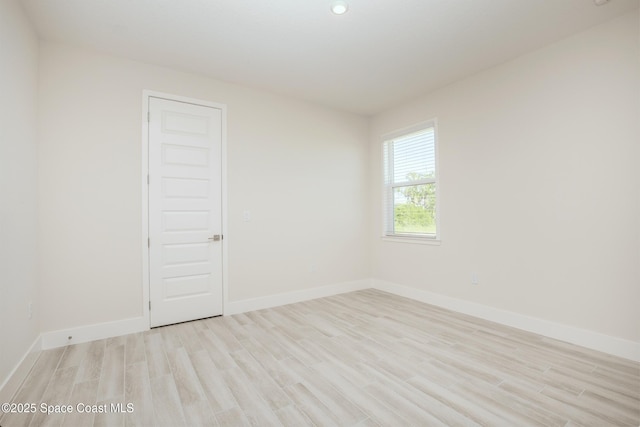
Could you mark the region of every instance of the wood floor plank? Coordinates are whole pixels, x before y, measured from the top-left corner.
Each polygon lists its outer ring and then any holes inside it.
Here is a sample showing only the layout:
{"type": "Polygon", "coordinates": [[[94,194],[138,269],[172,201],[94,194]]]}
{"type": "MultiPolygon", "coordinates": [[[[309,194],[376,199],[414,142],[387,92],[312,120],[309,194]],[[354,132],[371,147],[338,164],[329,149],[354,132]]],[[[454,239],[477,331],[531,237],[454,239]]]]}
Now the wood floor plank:
{"type": "Polygon", "coordinates": [[[481,380],[475,380],[471,379],[453,386],[451,390],[466,399],[481,404],[484,409],[493,413],[507,422],[513,425],[524,426],[531,426],[540,425],[539,421],[529,416],[525,408],[521,407],[514,398],[507,401],[503,397],[509,393],[481,380]]]}
{"type": "Polygon", "coordinates": [[[409,380],[408,383],[418,390],[461,414],[473,422],[482,425],[500,425],[505,420],[484,409],[482,406],[475,404],[475,401],[470,401],[462,397],[436,382],[426,379],[421,376],[417,376],[409,380]]]}
{"type": "Polygon", "coordinates": [[[244,313],[244,315],[250,322],[245,326],[254,325],[261,325],[266,328],[270,328],[274,326],[265,316],[268,310],[258,310],[250,312],[244,313]]]}
{"type": "Polygon", "coordinates": [[[518,413],[539,424],[549,426],[564,426],[568,420],[565,416],[559,415],[553,411],[539,405],[534,401],[521,394],[509,392],[507,387],[497,387],[495,388],[489,387],[484,389],[487,396],[499,406],[506,407],[517,410],[518,413]]]}
{"type": "Polygon", "coordinates": [[[464,377],[457,375],[446,369],[443,369],[438,366],[441,362],[429,360],[430,361],[416,365],[414,367],[418,376],[426,379],[432,383],[434,383],[446,388],[449,388],[453,385],[465,381],[464,377]]]}
{"type": "Polygon", "coordinates": [[[152,331],[152,332],[144,334],[145,354],[148,366],[150,379],[152,379],[164,376],[170,374],[170,369],[163,343],[162,335],[158,332],[152,331]]]}
{"type": "Polygon", "coordinates": [[[545,387],[544,372],[549,369],[542,369],[539,367],[532,367],[524,361],[511,357],[511,355],[495,353],[476,346],[460,345],[455,344],[455,351],[463,353],[469,361],[478,364],[483,365],[496,376],[506,380],[515,378],[521,382],[527,384],[532,390],[539,391],[545,387]]]}
{"type": "Polygon", "coordinates": [[[206,401],[203,400],[184,405],[184,412],[186,420],[186,424],[191,427],[217,427],[218,423],[214,414],[206,401]]]}
{"type": "Polygon", "coordinates": [[[420,409],[431,417],[436,418],[440,424],[451,426],[469,426],[478,425],[472,420],[467,418],[447,405],[434,398],[428,394],[423,393],[419,390],[392,373],[385,369],[381,369],[380,364],[363,363],[360,368],[370,371],[372,376],[377,376],[377,382],[370,387],[381,386],[394,393],[393,397],[404,400],[403,404],[411,408],[416,407],[420,409]]]}
{"type": "Polygon", "coordinates": [[[250,324],[243,327],[249,336],[257,341],[277,360],[282,360],[291,357],[288,347],[294,344],[285,337],[280,334],[278,330],[273,328],[267,328],[263,325],[254,324],[250,324]]]}
{"type": "Polygon", "coordinates": [[[433,347],[432,352],[434,359],[430,362],[434,365],[437,366],[442,370],[461,377],[467,377],[477,379],[485,382],[491,385],[499,385],[504,379],[498,372],[483,364],[474,363],[474,361],[469,359],[466,355],[457,353],[451,350],[437,350],[433,347]]]}
{"type": "Polygon", "coordinates": [[[302,383],[309,392],[317,399],[324,404],[335,417],[346,425],[353,425],[367,418],[367,415],[363,412],[344,395],[335,388],[322,376],[312,369],[306,369],[305,372],[298,372],[304,379],[302,383]]]}
{"type": "MultiPolygon", "coordinates": [[[[64,347],[56,349],[43,351],[38,358],[29,374],[16,394],[13,401],[22,404],[35,404],[38,408],[42,401],[42,397],[55,373],[57,368],[66,349],[64,347]]],[[[2,426],[28,426],[37,412],[21,413],[7,413],[1,418],[2,426]]]]}
{"type": "Polygon", "coordinates": [[[120,396],[124,396],[125,358],[125,349],[123,344],[110,345],[106,348],[103,362],[103,366],[100,378],[97,401],[106,401],[120,396]]]}
{"type": "Polygon", "coordinates": [[[242,345],[280,387],[285,387],[301,381],[301,379],[293,372],[289,369],[286,368],[288,358],[281,361],[278,360],[253,338],[248,338],[241,341],[242,345]]]}
{"type": "MultiPolygon", "coordinates": [[[[293,341],[288,339],[278,330],[274,328],[270,331],[273,338],[277,340],[281,348],[285,349],[285,356],[280,359],[296,358],[306,365],[310,366],[321,361],[322,359],[319,354],[315,353],[314,350],[315,345],[311,342],[306,340],[293,341]]],[[[259,341],[264,344],[264,337],[259,341]]]]}
{"type": "Polygon", "coordinates": [[[182,343],[188,354],[192,354],[203,349],[203,347],[198,335],[200,330],[207,330],[207,325],[203,322],[209,319],[204,319],[203,321],[187,322],[177,325],[181,335],[181,339],[182,343]]]}
{"type": "Polygon", "coordinates": [[[65,347],[65,351],[59,365],[59,368],[66,368],[75,366],[79,366],[86,355],[91,344],[92,343],[88,342],[74,345],[70,345],[65,347]]]}
{"type": "Polygon", "coordinates": [[[637,375],[639,368],[637,363],[621,358],[600,352],[557,340],[547,337],[541,337],[541,344],[540,348],[547,351],[551,351],[560,356],[558,360],[572,361],[581,364],[590,364],[594,366],[600,366],[607,367],[614,370],[631,375],[637,375]]]}
{"type": "Polygon", "coordinates": [[[595,404],[582,400],[578,397],[564,390],[556,389],[552,387],[545,387],[541,393],[556,400],[565,406],[573,408],[583,414],[587,417],[597,421],[597,425],[608,425],[619,426],[617,425],[631,426],[640,425],[637,419],[630,419],[625,415],[616,410],[611,408],[604,402],[595,402],[595,404]]]}
{"type": "Polygon", "coordinates": [[[78,368],[77,366],[70,367],[56,370],[49,384],[42,397],[42,403],[45,403],[47,407],[47,412],[40,411],[35,414],[30,424],[34,426],[61,426],[66,413],[56,413],[55,409],[49,414],[49,407],[62,407],[63,406],[68,407],[74,383],[78,368]]]}
{"type": "MultiPolygon", "coordinates": [[[[97,405],[105,409],[104,411],[96,413],[94,419],[94,427],[124,427],[125,423],[125,418],[124,414],[121,410],[115,409],[118,405],[123,403],[124,396],[118,396],[106,400],[98,401],[97,405]]],[[[117,341],[113,344],[121,348],[122,346],[121,341],[117,341]]]]}
{"type": "Polygon", "coordinates": [[[219,344],[215,335],[210,329],[199,331],[199,336],[204,348],[209,354],[209,355],[218,369],[222,370],[235,368],[236,366],[235,362],[229,353],[225,351],[219,344]]]}
{"type": "Polygon", "coordinates": [[[143,362],[137,363],[126,365],[125,376],[125,394],[124,403],[132,403],[134,411],[125,415],[125,426],[150,426],[155,424],[151,389],[147,364],[143,362]]]}
{"type": "Polygon", "coordinates": [[[121,335],[123,336],[119,336],[108,338],[106,340],[106,347],[124,345],[126,344],[127,336],[125,335],[121,335]]]}
{"type": "Polygon", "coordinates": [[[285,390],[298,409],[300,411],[316,426],[325,426],[329,427],[339,425],[346,425],[345,423],[341,423],[339,419],[335,417],[329,408],[325,405],[312,393],[308,389],[303,382],[287,387],[285,390]]]}
{"type": "Polygon", "coordinates": [[[194,368],[207,399],[210,406],[215,413],[228,411],[237,406],[236,401],[223,378],[221,373],[215,366],[206,350],[202,350],[192,355],[191,358],[194,368]]]}
{"type": "Polygon", "coordinates": [[[251,425],[242,410],[238,407],[234,407],[234,408],[224,411],[217,413],[215,416],[219,426],[222,427],[250,427],[251,425]]]}
{"type": "Polygon", "coordinates": [[[146,360],[144,341],[144,338],[142,333],[129,334],[131,335],[126,336],[125,345],[125,362],[127,366],[130,365],[145,362],[146,360]]]}
{"type": "Polygon", "coordinates": [[[85,411],[85,408],[96,404],[99,381],[97,380],[75,383],[68,403],[74,406],[74,410],[72,413],[65,415],[62,425],[65,426],[70,426],[85,427],[93,426],[95,415],[92,411],[85,411]]]}
{"type": "Polygon", "coordinates": [[[362,421],[363,422],[358,423],[356,427],[380,427],[380,424],[376,422],[370,418],[368,418],[362,421]]]}
{"type": "Polygon", "coordinates": [[[246,331],[245,326],[252,323],[244,314],[236,314],[238,315],[227,316],[223,316],[217,317],[218,321],[224,325],[226,329],[230,331],[234,336],[237,340],[241,340],[245,339],[249,337],[249,335],[246,331]]]}
{"type": "Polygon", "coordinates": [[[587,374],[566,369],[551,368],[543,374],[542,379],[557,384],[561,384],[568,389],[582,389],[580,395],[585,391],[589,391],[619,402],[627,402],[631,406],[636,406],[638,397],[634,397],[633,393],[629,393],[625,386],[617,383],[605,382],[596,379],[592,373],[587,374]]]}
{"type": "Polygon", "coordinates": [[[292,427],[313,426],[310,420],[292,404],[286,406],[275,411],[275,413],[281,423],[285,427],[292,427]]]}
{"type": "Polygon", "coordinates": [[[216,337],[216,341],[228,352],[233,352],[238,351],[243,349],[242,345],[234,335],[226,326],[219,317],[215,317],[207,320],[206,324],[216,337]]]}
{"type": "Polygon", "coordinates": [[[167,356],[174,381],[181,401],[184,406],[197,404],[195,403],[206,400],[205,394],[185,348],[182,347],[172,351],[168,351],[167,356]]]}
{"type": "Polygon", "coordinates": [[[225,381],[250,424],[256,426],[276,426],[280,425],[279,421],[268,405],[262,398],[252,383],[249,382],[243,373],[240,368],[232,368],[222,372],[225,381]]]}
{"type": "Polygon", "coordinates": [[[236,352],[232,355],[235,361],[246,377],[254,386],[263,399],[270,407],[273,411],[290,405],[291,401],[282,390],[281,388],[261,365],[257,363],[248,351],[243,350],[236,352]]]}
{"type": "Polygon", "coordinates": [[[599,390],[595,391],[589,390],[585,390],[579,397],[580,400],[588,402],[596,402],[599,404],[606,403],[606,406],[611,409],[624,414],[629,417],[630,420],[640,419],[640,402],[636,399],[630,398],[627,396],[605,390],[599,390]]]}
{"type": "Polygon", "coordinates": [[[168,374],[163,376],[151,379],[150,383],[154,412],[155,425],[171,427],[186,425],[186,421],[183,408],[172,375],[168,374]]]}
{"type": "Polygon", "coordinates": [[[75,405],[133,405],[133,412],[124,411],[46,416],[42,414],[4,414],[0,420],[1,427],[58,425],[63,426],[326,426],[427,426],[448,425],[601,427],[640,425],[640,363],[616,357],[375,290],[366,290],[236,315],[204,319],[42,352],[12,401],[24,403],[57,402],[75,405]]]}
{"type": "Polygon", "coordinates": [[[366,414],[378,424],[391,426],[396,425],[407,425],[410,423],[400,414],[390,409],[365,391],[363,388],[356,385],[338,373],[333,366],[322,363],[314,365],[313,369],[330,381],[332,385],[358,407],[362,412],[366,414]]]}
{"type": "Polygon", "coordinates": [[[411,402],[398,395],[393,391],[377,383],[365,386],[365,390],[389,409],[398,412],[404,418],[408,420],[411,425],[447,426],[445,424],[420,408],[411,402]]]}
{"type": "Polygon", "coordinates": [[[601,385],[606,388],[617,389],[622,394],[633,397],[640,396],[640,381],[636,381],[640,376],[640,366],[634,375],[630,375],[626,373],[622,373],[603,367],[599,366],[591,373],[591,377],[596,383],[601,385]]]}
{"type": "Polygon", "coordinates": [[[80,365],[80,368],[78,374],[77,382],[82,382],[94,380],[99,380],[101,375],[104,356],[106,345],[106,340],[99,340],[91,342],[85,356],[80,365]]]}
{"type": "Polygon", "coordinates": [[[542,409],[547,410],[557,416],[566,420],[572,420],[578,425],[585,426],[602,426],[603,420],[599,418],[595,418],[591,415],[575,408],[551,397],[541,392],[535,392],[527,387],[523,387],[519,384],[508,381],[500,384],[500,388],[506,390],[511,396],[520,396],[542,409]]]}

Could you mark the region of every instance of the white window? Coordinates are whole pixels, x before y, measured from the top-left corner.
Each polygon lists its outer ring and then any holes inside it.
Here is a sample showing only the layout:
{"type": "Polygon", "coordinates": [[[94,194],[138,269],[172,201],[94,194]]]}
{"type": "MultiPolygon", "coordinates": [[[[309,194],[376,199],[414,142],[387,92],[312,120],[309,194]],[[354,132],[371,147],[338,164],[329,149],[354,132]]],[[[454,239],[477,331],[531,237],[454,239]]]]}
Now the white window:
{"type": "Polygon", "coordinates": [[[435,121],[430,121],[406,130],[395,133],[385,138],[383,146],[384,187],[384,237],[412,238],[419,240],[438,240],[437,201],[437,141],[435,121]]]}

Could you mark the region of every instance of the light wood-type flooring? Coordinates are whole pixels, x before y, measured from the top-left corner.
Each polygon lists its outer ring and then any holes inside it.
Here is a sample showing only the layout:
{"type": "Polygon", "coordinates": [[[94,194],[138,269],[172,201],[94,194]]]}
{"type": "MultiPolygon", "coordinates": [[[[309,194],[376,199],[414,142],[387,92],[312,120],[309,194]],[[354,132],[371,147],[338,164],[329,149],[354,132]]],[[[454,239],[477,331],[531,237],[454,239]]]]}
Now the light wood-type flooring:
{"type": "Polygon", "coordinates": [[[0,423],[4,427],[33,425],[93,426],[178,426],[182,425],[259,426],[473,426],[640,426],[640,364],[377,291],[368,290],[242,314],[201,320],[155,329],[151,331],[44,351],[13,402],[55,405],[72,405],[73,414],[5,414],[0,423]],[[121,402],[123,413],[77,413],[77,403],[102,408],[121,402]],[[132,404],[133,412],[127,413],[127,404],[132,404]]]}

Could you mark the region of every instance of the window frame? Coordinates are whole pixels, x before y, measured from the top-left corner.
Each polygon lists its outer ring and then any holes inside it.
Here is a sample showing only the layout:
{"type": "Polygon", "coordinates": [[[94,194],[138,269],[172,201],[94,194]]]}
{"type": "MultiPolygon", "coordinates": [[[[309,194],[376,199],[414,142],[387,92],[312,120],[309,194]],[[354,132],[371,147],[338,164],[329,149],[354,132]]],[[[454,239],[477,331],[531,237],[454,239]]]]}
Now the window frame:
{"type": "Polygon", "coordinates": [[[428,120],[385,134],[381,136],[381,167],[382,177],[381,181],[382,201],[382,223],[381,237],[382,241],[434,245],[441,245],[441,232],[440,219],[441,215],[439,167],[439,141],[437,118],[428,120]],[[436,187],[435,194],[435,220],[436,230],[435,234],[423,234],[389,233],[387,227],[389,221],[394,221],[394,204],[388,202],[393,196],[394,189],[409,186],[414,186],[434,183],[436,187]],[[435,177],[414,181],[405,181],[401,183],[386,183],[386,175],[393,176],[393,152],[386,156],[387,143],[397,139],[421,132],[432,127],[434,131],[434,151],[435,177]],[[387,162],[384,161],[387,156],[387,162]]]}

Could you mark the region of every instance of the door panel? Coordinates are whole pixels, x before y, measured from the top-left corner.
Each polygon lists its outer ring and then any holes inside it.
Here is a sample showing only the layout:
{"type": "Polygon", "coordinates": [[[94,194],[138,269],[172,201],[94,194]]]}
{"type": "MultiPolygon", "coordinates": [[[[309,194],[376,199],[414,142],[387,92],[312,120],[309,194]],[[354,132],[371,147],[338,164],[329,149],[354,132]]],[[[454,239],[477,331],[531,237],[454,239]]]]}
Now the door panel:
{"type": "Polygon", "coordinates": [[[222,233],[221,173],[222,111],[215,108],[151,97],[149,101],[149,229],[150,297],[151,305],[150,318],[152,327],[218,315],[222,314],[222,241],[215,241],[211,238],[222,233]]]}

